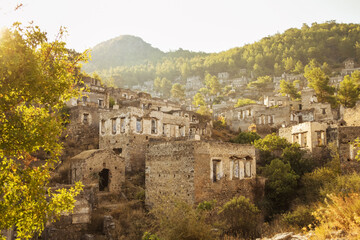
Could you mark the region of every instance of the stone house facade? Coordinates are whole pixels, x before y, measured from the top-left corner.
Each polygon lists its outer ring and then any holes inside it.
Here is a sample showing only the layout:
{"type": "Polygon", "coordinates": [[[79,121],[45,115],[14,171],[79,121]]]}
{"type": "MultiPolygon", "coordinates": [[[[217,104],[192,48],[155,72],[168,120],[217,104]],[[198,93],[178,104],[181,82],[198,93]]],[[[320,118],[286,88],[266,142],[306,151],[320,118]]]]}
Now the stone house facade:
{"type": "Polygon", "coordinates": [[[150,142],[146,156],[145,183],[146,205],[151,206],[157,203],[163,196],[179,198],[192,204],[196,204],[205,200],[210,200],[215,199],[219,202],[225,202],[235,196],[242,195],[254,199],[253,191],[257,183],[256,176],[256,168],[257,152],[253,146],[228,143],[223,143],[208,141],[171,141],[167,142],[150,142]]]}
{"type": "Polygon", "coordinates": [[[122,184],[125,182],[125,163],[124,158],[115,152],[111,150],[107,149],[97,149],[93,150],[84,151],[71,159],[71,183],[73,184],[78,181],[80,181],[85,185],[92,185],[97,186],[98,190],[101,191],[115,193],[120,193],[122,184]]]}
{"type": "Polygon", "coordinates": [[[124,157],[127,171],[143,171],[145,163],[145,153],[147,144],[150,139],[160,139],[167,140],[175,138],[181,138],[185,139],[194,138],[197,134],[197,138],[206,138],[211,136],[211,123],[210,119],[201,119],[199,115],[194,113],[183,111],[162,112],[149,109],[143,109],[135,107],[124,107],[119,109],[103,110],[100,115],[100,122],[99,147],[102,149],[112,149],[120,154],[124,157]]]}
{"type": "Polygon", "coordinates": [[[285,138],[291,143],[299,143],[300,147],[308,150],[312,152],[316,150],[320,147],[326,146],[327,142],[327,138],[326,136],[328,125],[327,123],[311,122],[306,122],[296,125],[285,128],[279,128],[279,136],[285,138]]]}

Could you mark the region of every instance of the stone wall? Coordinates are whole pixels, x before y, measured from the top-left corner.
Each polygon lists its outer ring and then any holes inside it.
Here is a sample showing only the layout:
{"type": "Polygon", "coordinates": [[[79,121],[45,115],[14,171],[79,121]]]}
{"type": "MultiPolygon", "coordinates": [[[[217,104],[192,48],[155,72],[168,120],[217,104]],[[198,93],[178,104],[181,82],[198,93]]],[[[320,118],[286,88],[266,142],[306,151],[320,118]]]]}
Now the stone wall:
{"type": "Polygon", "coordinates": [[[243,195],[254,200],[254,190],[258,184],[262,189],[264,181],[257,182],[256,177],[256,162],[257,154],[255,148],[250,145],[242,145],[227,143],[200,141],[173,141],[169,142],[150,142],[146,157],[145,183],[146,191],[146,204],[151,206],[157,202],[160,197],[172,197],[179,198],[193,204],[208,200],[215,199],[222,203],[238,195],[243,195]]]}
{"type": "Polygon", "coordinates": [[[213,142],[199,142],[195,144],[194,157],[195,155],[195,170],[194,183],[195,191],[194,196],[195,203],[215,199],[221,204],[229,200],[235,196],[242,195],[254,200],[254,196],[253,194],[256,183],[256,164],[257,156],[256,149],[251,145],[243,145],[227,143],[213,142]],[[220,179],[214,180],[214,170],[212,165],[215,160],[220,160],[220,179]],[[234,161],[239,161],[238,177],[234,172],[235,170],[234,161]],[[245,168],[246,162],[250,162],[250,170],[247,177],[245,168]]]}
{"type": "Polygon", "coordinates": [[[355,107],[353,108],[345,108],[344,110],[343,119],[346,123],[347,126],[360,126],[360,103],[357,103],[355,107]]]}
{"type": "Polygon", "coordinates": [[[355,159],[356,154],[358,149],[354,147],[352,143],[356,138],[360,137],[360,126],[344,126],[338,128],[338,132],[339,154],[342,167],[343,171],[346,172],[350,172],[355,171],[360,172],[360,166],[359,162],[355,159]]]}
{"type": "Polygon", "coordinates": [[[98,150],[91,150],[85,151],[77,155],[71,159],[71,177],[73,185],[76,181],[81,181],[85,185],[96,185],[99,187],[99,191],[106,191],[115,193],[119,193],[123,184],[125,181],[125,164],[124,159],[117,154],[111,150],[102,149],[98,150]]]}

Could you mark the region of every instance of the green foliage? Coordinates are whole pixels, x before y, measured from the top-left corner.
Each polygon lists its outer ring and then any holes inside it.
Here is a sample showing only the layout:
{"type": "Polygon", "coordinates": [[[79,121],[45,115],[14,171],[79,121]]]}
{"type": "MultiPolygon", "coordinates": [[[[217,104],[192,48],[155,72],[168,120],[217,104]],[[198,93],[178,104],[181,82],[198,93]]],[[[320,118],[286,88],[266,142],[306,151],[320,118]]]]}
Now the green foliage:
{"type": "Polygon", "coordinates": [[[197,113],[204,116],[211,116],[212,114],[209,108],[203,105],[201,106],[200,106],[196,112],[197,113]]]}
{"type": "Polygon", "coordinates": [[[276,150],[281,150],[291,146],[291,142],[290,144],[285,138],[282,138],[276,135],[276,133],[273,133],[266,136],[262,139],[259,139],[253,142],[256,148],[262,151],[268,151],[272,152],[276,150]]]}
{"type": "Polygon", "coordinates": [[[338,173],[331,169],[326,167],[322,167],[314,170],[313,172],[309,173],[305,173],[303,177],[301,178],[301,182],[302,188],[303,190],[301,194],[303,198],[304,198],[306,202],[313,202],[322,200],[325,196],[321,194],[321,189],[323,189],[325,185],[329,184],[329,185],[333,184],[335,180],[338,175],[338,173]]]}
{"type": "Polygon", "coordinates": [[[217,202],[216,200],[213,200],[209,201],[204,201],[198,204],[197,209],[202,210],[204,210],[209,211],[214,209],[217,202]]]}
{"type": "Polygon", "coordinates": [[[260,236],[260,213],[259,209],[246,198],[244,196],[235,197],[223,205],[219,212],[220,218],[224,222],[223,229],[224,233],[230,235],[241,237],[247,239],[253,239],[260,236]]]}
{"type": "Polygon", "coordinates": [[[290,96],[292,100],[299,99],[301,96],[298,90],[297,88],[296,90],[296,82],[291,83],[290,81],[281,80],[280,83],[280,87],[279,94],[280,92],[283,96],[288,95],[290,96]]]}
{"type": "Polygon", "coordinates": [[[337,95],[337,97],[340,103],[345,107],[350,108],[354,107],[356,103],[359,99],[359,87],[357,84],[356,79],[353,78],[347,75],[346,75],[343,80],[340,84],[339,89],[337,95]]]}
{"type": "Polygon", "coordinates": [[[262,77],[258,77],[256,81],[251,82],[246,86],[249,88],[254,88],[258,90],[259,91],[263,91],[271,82],[272,84],[272,80],[270,76],[260,76],[262,77]]]}
{"type": "Polygon", "coordinates": [[[285,163],[279,159],[273,159],[271,163],[265,166],[262,171],[264,176],[267,178],[266,186],[265,187],[267,199],[271,201],[271,207],[273,212],[279,212],[283,211],[287,209],[290,202],[295,196],[295,191],[297,187],[297,181],[299,177],[292,169],[290,163],[285,163]]]}
{"type": "Polygon", "coordinates": [[[182,85],[178,83],[176,83],[172,86],[171,93],[172,97],[175,98],[179,98],[177,99],[184,100],[185,98],[185,87],[182,85]]]}
{"type": "Polygon", "coordinates": [[[227,126],[225,118],[226,117],[220,116],[219,115],[218,120],[214,121],[213,124],[213,128],[219,130],[227,129],[226,128],[227,126]]]}
{"type": "Polygon", "coordinates": [[[312,207],[308,205],[298,205],[293,211],[283,214],[281,220],[287,225],[298,228],[298,229],[307,228],[310,224],[314,224],[315,220],[315,218],[312,214],[315,209],[312,207]]]}
{"type": "MultiPolygon", "coordinates": [[[[180,49],[176,52],[164,53],[135,37],[121,37],[100,44],[92,50],[93,61],[86,66],[87,71],[101,70],[100,74],[106,78],[114,77],[117,86],[138,84],[158,77],[173,80],[181,76],[182,80],[192,76],[204,76],[206,72],[215,75],[220,72],[226,72],[235,77],[243,75],[238,69],[247,69],[248,78],[251,72],[256,77],[267,75],[272,76],[279,76],[284,72],[303,73],[303,65],[313,58],[318,62],[327,62],[331,68],[338,67],[346,58],[354,58],[359,63],[360,44],[358,43],[360,38],[359,24],[339,24],[333,21],[320,24],[314,23],[310,26],[299,29],[295,28],[288,29],[284,33],[266,37],[257,42],[218,53],[208,54],[191,52],[180,49]]],[[[325,65],[322,69],[328,74],[325,65]]]]}
{"type": "Polygon", "coordinates": [[[170,95],[170,92],[172,88],[172,86],[171,81],[165,78],[161,78],[161,79],[158,77],[154,79],[154,87],[156,91],[162,94],[162,96],[167,97],[171,96],[170,95]]]}
{"type": "Polygon", "coordinates": [[[359,173],[353,172],[352,174],[346,175],[339,175],[332,181],[328,181],[324,182],[324,185],[320,191],[320,194],[325,197],[329,194],[335,194],[339,196],[344,196],[353,193],[360,193],[360,177],[359,173]]]}
{"type": "Polygon", "coordinates": [[[160,238],[159,238],[155,235],[148,232],[145,232],[144,235],[143,235],[141,240],[160,240],[160,238]]]}
{"type": "Polygon", "coordinates": [[[234,143],[245,144],[253,144],[255,140],[261,139],[261,137],[255,132],[240,132],[235,138],[230,140],[230,142],[234,143]]]}
{"type": "Polygon", "coordinates": [[[64,119],[61,113],[64,101],[78,95],[75,86],[80,80],[75,76],[79,72],[79,62],[87,60],[85,54],[78,54],[66,49],[65,43],[60,40],[65,30],[60,30],[59,37],[53,42],[48,42],[46,35],[37,27],[21,27],[17,24],[11,29],[7,29],[2,32],[0,42],[0,99],[0,196],[2,196],[0,203],[0,214],[2,218],[0,222],[0,229],[8,229],[16,226],[18,238],[30,238],[42,232],[46,223],[54,221],[64,212],[71,212],[74,205],[74,197],[81,191],[82,187],[78,182],[74,188],[53,190],[47,187],[51,171],[58,160],[62,147],[59,137],[64,127],[64,119]],[[46,151],[48,156],[46,160],[41,160],[36,166],[32,163],[39,160],[34,156],[39,150],[46,151]]]}
{"type": "Polygon", "coordinates": [[[314,167],[314,163],[313,159],[305,158],[305,151],[300,149],[299,145],[297,144],[291,144],[291,145],[284,148],[281,155],[281,158],[284,163],[290,163],[291,167],[295,172],[297,175],[301,176],[306,173],[312,171],[314,167]]]}
{"type": "Polygon", "coordinates": [[[333,107],[337,104],[336,103],[334,95],[335,89],[331,86],[329,84],[329,78],[325,73],[320,67],[314,67],[316,66],[314,62],[310,62],[305,68],[305,71],[304,76],[307,80],[308,82],[308,86],[314,89],[318,100],[320,102],[326,102],[330,103],[333,107]]]}
{"type": "Polygon", "coordinates": [[[110,97],[109,102],[109,107],[112,108],[115,104],[115,99],[112,97],[110,97]]]}
{"type": "Polygon", "coordinates": [[[251,104],[255,104],[256,102],[253,100],[245,98],[246,99],[242,98],[240,99],[238,99],[238,100],[234,107],[237,108],[235,107],[239,107],[251,104]]]}
{"type": "Polygon", "coordinates": [[[205,83],[208,89],[209,89],[209,93],[212,95],[216,95],[221,92],[221,85],[217,77],[212,75],[208,73],[205,75],[205,83]]]}
{"type": "Polygon", "coordinates": [[[206,104],[204,97],[201,93],[198,92],[193,98],[193,100],[192,104],[196,107],[205,106],[206,104]]]}

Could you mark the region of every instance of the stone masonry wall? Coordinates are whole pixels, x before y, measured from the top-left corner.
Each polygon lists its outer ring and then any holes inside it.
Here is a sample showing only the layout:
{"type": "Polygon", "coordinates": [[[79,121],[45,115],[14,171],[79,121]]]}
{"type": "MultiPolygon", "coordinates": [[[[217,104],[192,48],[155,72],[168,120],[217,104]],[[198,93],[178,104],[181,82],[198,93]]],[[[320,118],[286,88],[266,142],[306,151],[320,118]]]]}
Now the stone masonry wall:
{"type": "Polygon", "coordinates": [[[195,196],[195,202],[198,203],[207,200],[216,199],[218,202],[223,203],[229,200],[235,196],[242,195],[247,197],[253,200],[254,198],[253,191],[256,184],[256,164],[257,154],[255,148],[250,145],[243,145],[227,143],[211,142],[198,142],[195,146],[195,174],[194,178],[195,196]],[[241,161],[245,158],[251,158],[251,176],[242,179],[234,177],[234,167],[232,159],[241,161]],[[215,182],[213,181],[212,168],[212,159],[217,159],[221,160],[222,168],[221,166],[222,175],[221,179],[215,182]]]}
{"type": "Polygon", "coordinates": [[[158,201],[162,197],[171,197],[180,198],[190,203],[194,203],[194,142],[172,142],[150,143],[146,158],[145,182],[146,190],[146,204],[150,206],[158,201]]]}

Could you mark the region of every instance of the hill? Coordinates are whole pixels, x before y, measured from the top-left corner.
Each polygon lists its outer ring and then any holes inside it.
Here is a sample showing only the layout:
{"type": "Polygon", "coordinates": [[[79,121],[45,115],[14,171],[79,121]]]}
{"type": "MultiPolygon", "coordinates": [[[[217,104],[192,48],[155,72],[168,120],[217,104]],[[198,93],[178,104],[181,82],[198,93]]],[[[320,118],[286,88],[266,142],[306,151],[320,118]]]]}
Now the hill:
{"type": "Polygon", "coordinates": [[[166,54],[157,48],[152,47],[150,44],[144,41],[139,37],[128,35],[121,35],[121,36],[108,40],[104,42],[100,43],[93,48],[91,53],[92,57],[92,61],[84,65],[84,70],[89,72],[96,71],[113,67],[122,66],[128,66],[135,65],[144,64],[148,61],[154,62],[159,60],[166,54]]]}
{"type": "Polygon", "coordinates": [[[220,72],[229,72],[231,77],[237,77],[243,75],[254,77],[267,75],[274,76],[279,76],[283,73],[302,73],[305,65],[313,58],[320,63],[327,62],[330,67],[334,69],[341,67],[345,59],[349,58],[353,58],[356,62],[360,62],[360,24],[341,24],[334,21],[330,21],[320,24],[314,23],[310,26],[304,23],[301,29],[291,28],[283,33],[265,37],[259,41],[240,47],[233,48],[227,51],[211,54],[195,53],[182,50],[175,53],[168,53],[161,55],[157,50],[158,54],[151,55],[150,52],[138,53],[137,56],[143,56],[142,61],[146,58],[150,61],[145,64],[138,64],[130,58],[126,61],[119,62],[119,60],[112,62],[112,58],[104,57],[106,51],[119,57],[116,49],[107,44],[107,51],[103,50],[102,57],[99,56],[96,46],[93,51],[94,60],[92,71],[95,70],[99,71],[100,75],[105,78],[112,78],[117,86],[125,85],[131,85],[140,84],[148,80],[152,80],[157,77],[163,78],[164,77],[172,81],[180,78],[184,80],[188,77],[194,75],[203,76],[207,72],[211,74],[216,74],[220,72]],[[163,57],[160,60],[159,55],[163,57]]]}

